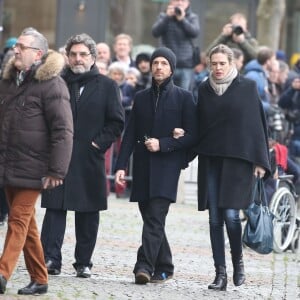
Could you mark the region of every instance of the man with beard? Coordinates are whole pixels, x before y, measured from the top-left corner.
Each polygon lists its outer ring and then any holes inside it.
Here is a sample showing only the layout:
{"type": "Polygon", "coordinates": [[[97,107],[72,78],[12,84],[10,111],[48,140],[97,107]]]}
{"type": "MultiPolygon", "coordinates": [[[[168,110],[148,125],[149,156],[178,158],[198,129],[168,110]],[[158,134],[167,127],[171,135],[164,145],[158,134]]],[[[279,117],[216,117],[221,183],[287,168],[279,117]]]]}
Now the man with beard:
{"type": "Polygon", "coordinates": [[[176,201],[178,181],[181,170],[187,166],[187,160],[186,151],[197,142],[197,130],[196,107],[191,93],[173,84],[173,76],[176,64],[176,57],[173,51],[163,46],[155,50],[151,57],[150,64],[152,75],[152,86],[137,93],[134,99],[132,111],[124,134],[118,159],[116,165],[116,184],[124,185],[126,170],[129,158],[133,153],[133,177],[130,201],[137,202],[143,220],[142,243],[137,252],[137,260],[133,270],[136,284],[157,283],[162,283],[173,277],[174,268],[171,249],[168,242],[165,230],[165,224],[170,205],[176,201]]]}
{"type": "Polygon", "coordinates": [[[66,69],[63,77],[67,83],[70,93],[74,127],[74,139],[72,156],[69,171],[62,186],[44,192],[42,196],[42,206],[47,209],[44,217],[41,236],[48,273],[52,275],[57,275],[61,272],[62,258],[61,251],[66,225],[66,215],[68,210],[75,211],[75,231],[76,239],[74,267],[76,271],[76,276],[86,278],[91,276],[92,263],[91,259],[96,242],[99,224],[99,210],[107,210],[106,178],[104,156],[106,151],[111,145],[122,133],[124,121],[124,115],[120,99],[120,94],[117,86],[114,81],[105,76],[100,74],[95,63],[97,56],[97,50],[95,41],[85,33],[71,36],[66,44],[66,51],[69,61],[69,65],[66,69]]]}

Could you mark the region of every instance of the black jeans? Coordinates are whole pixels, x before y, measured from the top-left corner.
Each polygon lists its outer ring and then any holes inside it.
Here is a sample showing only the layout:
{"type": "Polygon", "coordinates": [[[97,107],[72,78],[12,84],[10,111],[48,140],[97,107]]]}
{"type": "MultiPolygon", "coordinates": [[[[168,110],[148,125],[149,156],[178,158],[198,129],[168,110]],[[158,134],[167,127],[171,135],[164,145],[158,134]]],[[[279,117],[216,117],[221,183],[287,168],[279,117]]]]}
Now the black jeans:
{"type": "Polygon", "coordinates": [[[235,209],[218,208],[218,196],[221,177],[221,171],[222,161],[218,159],[211,159],[210,164],[210,171],[208,181],[208,194],[209,218],[210,236],[214,262],[215,266],[226,266],[225,257],[224,225],[225,223],[230,245],[232,258],[233,261],[237,261],[242,255],[242,229],[239,214],[239,210],[235,209]]]}
{"type": "MultiPolygon", "coordinates": [[[[100,215],[98,210],[94,212],[75,212],[75,233],[76,237],[75,256],[75,266],[87,266],[92,267],[91,259],[95,246],[98,232],[100,215]]],[[[61,252],[66,226],[66,219],[67,211],[63,210],[46,209],[46,211],[43,222],[41,234],[41,240],[44,251],[45,261],[52,260],[54,266],[60,269],[62,262],[62,256],[61,252]]]]}
{"type": "Polygon", "coordinates": [[[144,270],[150,274],[164,272],[170,275],[174,273],[174,266],[172,262],[172,255],[165,231],[165,223],[171,201],[161,198],[154,198],[145,203],[139,203],[139,209],[143,220],[142,243],[137,252],[137,260],[133,272],[135,273],[139,270],[144,270]]]}

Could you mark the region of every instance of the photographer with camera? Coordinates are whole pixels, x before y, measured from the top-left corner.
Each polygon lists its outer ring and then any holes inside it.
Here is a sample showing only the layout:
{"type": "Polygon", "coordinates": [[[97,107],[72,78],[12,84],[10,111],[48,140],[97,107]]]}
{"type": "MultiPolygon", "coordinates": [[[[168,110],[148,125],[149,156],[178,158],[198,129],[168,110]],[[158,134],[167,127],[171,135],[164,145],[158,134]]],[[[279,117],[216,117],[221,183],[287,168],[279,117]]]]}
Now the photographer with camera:
{"type": "Polygon", "coordinates": [[[221,33],[210,45],[207,50],[208,53],[213,47],[219,44],[225,44],[231,48],[238,48],[243,52],[244,56],[244,62],[245,64],[251,60],[256,58],[257,52],[258,43],[255,38],[253,38],[247,28],[247,20],[245,15],[241,13],[234,13],[230,18],[228,24],[224,25],[221,33]]]}
{"type": "MultiPolygon", "coordinates": [[[[197,63],[195,63],[193,58],[195,49],[193,40],[200,34],[199,16],[192,12],[190,5],[191,0],[170,0],[165,12],[160,13],[157,20],[152,27],[152,33],[155,38],[161,38],[161,45],[171,49],[175,54],[177,59],[177,63],[174,79],[175,84],[185,89],[190,89],[191,81],[193,74],[193,69],[197,63]]],[[[198,58],[200,61],[200,53],[198,53],[198,58]]]]}

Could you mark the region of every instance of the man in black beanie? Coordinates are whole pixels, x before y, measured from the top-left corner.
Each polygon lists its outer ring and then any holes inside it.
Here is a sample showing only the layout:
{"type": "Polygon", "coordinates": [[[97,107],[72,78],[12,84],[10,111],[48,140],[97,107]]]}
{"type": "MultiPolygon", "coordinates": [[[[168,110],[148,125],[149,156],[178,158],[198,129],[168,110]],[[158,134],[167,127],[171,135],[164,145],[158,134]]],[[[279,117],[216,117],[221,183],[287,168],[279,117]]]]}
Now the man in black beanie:
{"type": "Polygon", "coordinates": [[[176,201],[178,181],[181,170],[187,166],[186,150],[195,144],[197,137],[196,109],[191,92],[174,85],[172,77],[176,66],[176,56],[170,49],[162,47],[157,49],[151,56],[150,63],[152,74],[152,86],[136,94],[130,118],[124,134],[118,159],[116,165],[116,184],[123,185],[125,181],[125,173],[130,156],[133,152],[133,178],[130,202],[138,202],[140,212],[143,220],[142,243],[138,250],[137,261],[133,270],[136,284],[157,283],[163,282],[172,277],[174,272],[170,247],[165,232],[165,223],[170,204],[176,201]]]}

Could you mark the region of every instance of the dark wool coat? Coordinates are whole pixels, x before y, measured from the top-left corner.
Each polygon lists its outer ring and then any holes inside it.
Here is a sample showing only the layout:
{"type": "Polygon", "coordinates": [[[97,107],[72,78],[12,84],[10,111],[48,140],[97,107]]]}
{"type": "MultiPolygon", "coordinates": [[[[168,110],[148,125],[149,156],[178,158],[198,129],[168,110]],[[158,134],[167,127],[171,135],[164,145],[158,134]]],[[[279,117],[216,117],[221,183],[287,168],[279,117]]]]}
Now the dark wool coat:
{"type": "Polygon", "coordinates": [[[42,63],[33,67],[27,72],[24,80],[20,86],[16,85],[17,70],[14,66],[14,58],[8,62],[3,74],[3,79],[0,83],[0,185],[27,188],[42,189],[41,179],[45,176],[51,176],[63,179],[66,175],[71,156],[73,137],[73,123],[68,90],[66,84],[59,75],[64,65],[64,60],[61,54],[50,51],[43,59],[42,63]]]}
{"type": "Polygon", "coordinates": [[[42,196],[42,207],[56,209],[71,210],[85,212],[103,210],[107,209],[107,202],[106,179],[104,155],[106,151],[111,145],[122,133],[124,121],[124,113],[121,104],[119,89],[114,81],[102,75],[98,74],[90,79],[85,85],[76,110],[74,99],[74,95],[71,94],[71,99],[74,121],[74,143],[72,157],[68,173],[62,186],[54,189],[45,191],[42,196]],[[100,149],[93,147],[92,142],[96,143],[100,149]]]}
{"type": "Polygon", "coordinates": [[[177,60],[177,68],[194,68],[193,57],[193,44],[192,40],[198,36],[200,32],[199,18],[196,14],[192,12],[190,7],[187,7],[185,18],[181,21],[179,21],[174,17],[170,17],[164,12],[160,13],[159,17],[152,27],[152,33],[155,38],[161,37],[161,44],[166,47],[171,49],[175,53],[177,60]]]}
{"type": "Polygon", "coordinates": [[[135,202],[142,202],[154,198],[159,197],[168,199],[174,203],[176,200],[178,179],[182,168],[186,167],[186,159],[185,150],[196,142],[197,133],[196,108],[191,93],[174,85],[171,79],[158,88],[153,84],[151,88],[138,92],[135,97],[133,106],[128,125],[125,131],[118,160],[117,159],[116,170],[122,169],[126,169],[129,158],[133,151],[133,176],[132,189],[130,201],[135,202]],[[152,137],[159,139],[160,151],[156,152],[149,152],[144,144],[144,136],[152,137]],[[173,138],[173,128],[183,128],[185,131],[185,136],[178,139],[173,138]],[[156,113],[154,107],[158,99],[156,113]]]}
{"type": "Polygon", "coordinates": [[[219,96],[215,93],[207,80],[200,85],[198,98],[199,142],[195,149],[198,154],[199,161],[198,170],[198,209],[203,210],[207,208],[207,175],[209,171],[209,157],[219,157],[223,158],[221,182],[219,193],[219,207],[240,209],[245,208],[249,205],[251,198],[251,191],[254,179],[253,172],[256,165],[264,168],[269,172],[270,168],[269,163],[269,157],[267,131],[264,112],[258,95],[256,86],[254,81],[238,76],[231,84],[223,95],[219,96]]]}

